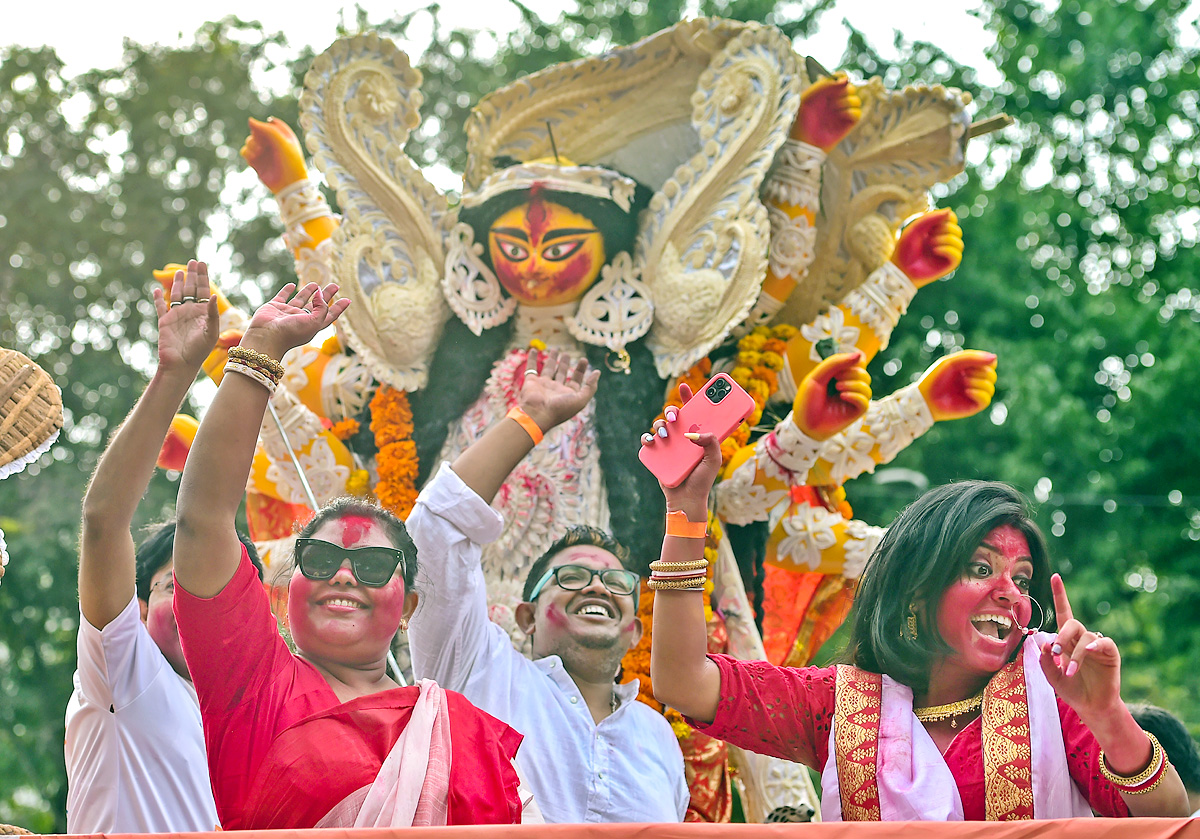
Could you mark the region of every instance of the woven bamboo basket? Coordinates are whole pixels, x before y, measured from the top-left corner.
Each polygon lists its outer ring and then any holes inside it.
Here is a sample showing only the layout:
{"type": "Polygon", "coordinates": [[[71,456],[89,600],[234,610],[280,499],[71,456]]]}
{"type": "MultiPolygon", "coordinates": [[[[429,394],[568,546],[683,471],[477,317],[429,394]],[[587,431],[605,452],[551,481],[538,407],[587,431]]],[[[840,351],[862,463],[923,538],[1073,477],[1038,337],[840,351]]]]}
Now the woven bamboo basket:
{"type": "Polygon", "coordinates": [[[17,473],[48,449],[57,437],[63,422],[63,411],[60,391],[48,374],[26,356],[13,350],[0,348],[0,478],[17,473]]]}

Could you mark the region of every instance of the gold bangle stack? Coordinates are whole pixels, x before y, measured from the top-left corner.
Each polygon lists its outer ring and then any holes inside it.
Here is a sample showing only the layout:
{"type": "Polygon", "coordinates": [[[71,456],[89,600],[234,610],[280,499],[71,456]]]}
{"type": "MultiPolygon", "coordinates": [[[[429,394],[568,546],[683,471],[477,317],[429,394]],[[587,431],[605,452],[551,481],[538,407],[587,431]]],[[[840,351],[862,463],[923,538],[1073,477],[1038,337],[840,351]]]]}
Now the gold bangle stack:
{"type": "Polygon", "coordinates": [[[653,590],[702,590],[707,580],[707,570],[709,563],[705,558],[693,560],[675,561],[656,560],[649,565],[652,574],[646,585],[653,590]]]}
{"type": "Polygon", "coordinates": [[[1152,754],[1148,766],[1136,775],[1126,776],[1119,775],[1112,771],[1102,749],[1099,758],[1099,767],[1102,775],[1122,793],[1137,795],[1148,793],[1158,787],[1171,764],[1156,736],[1149,732],[1144,732],[1152,745],[1152,754]]]}
{"type": "Polygon", "coordinates": [[[223,370],[227,372],[234,372],[252,379],[261,385],[273,394],[284,373],[284,368],[281,363],[262,353],[238,346],[230,348],[228,352],[228,359],[223,370]]]}
{"type": "Polygon", "coordinates": [[[276,383],[283,378],[285,370],[282,363],[261,352],[239,346],[228,349],[228,357],[247,364],[252,367],[260,368],[274,379],[276,383]]]}

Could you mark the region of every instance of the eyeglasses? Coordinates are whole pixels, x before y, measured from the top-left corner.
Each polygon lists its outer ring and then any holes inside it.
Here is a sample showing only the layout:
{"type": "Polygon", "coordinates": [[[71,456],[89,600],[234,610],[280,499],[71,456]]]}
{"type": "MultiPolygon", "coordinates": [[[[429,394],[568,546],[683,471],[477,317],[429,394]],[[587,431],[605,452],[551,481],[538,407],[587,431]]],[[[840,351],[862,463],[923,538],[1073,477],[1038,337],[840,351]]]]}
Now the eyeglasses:
{"type": "Polygon", "coordinates": [[[345,559],[349,559],[354,576],[360,584],[371,587],[381,587],[387,584],[398,566],[404,574],[405,560],[403,552],[395,548],[374,546],[351,549],[318,539],[297,538],[294,553],[297,566],[306,578],[317,581],[326,581],[333,577],[345,559]]]}
{"type": "Polygon", "coordinates": [[[549,570],[536,585],[528,598],[529,602],[535,601],[552,577],[559,587],[568,591],[577,591],[588,587],[595,577],[599,577],[605,588],[614,595],[632,595],[637,587],[639,576],[635,573],[627,570],[610,568],[598,569],[572,564],[564,564],[549,570]]]}

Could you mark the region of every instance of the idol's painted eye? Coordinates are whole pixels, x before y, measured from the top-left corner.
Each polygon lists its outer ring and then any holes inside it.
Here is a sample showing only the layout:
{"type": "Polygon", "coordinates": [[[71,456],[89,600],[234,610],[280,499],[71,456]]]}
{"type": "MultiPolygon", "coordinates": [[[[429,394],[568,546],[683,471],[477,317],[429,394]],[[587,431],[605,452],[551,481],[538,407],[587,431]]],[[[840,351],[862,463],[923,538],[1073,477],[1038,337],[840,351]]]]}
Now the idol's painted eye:
{"type": "Polygon", "coordinates": [[[496,241],[504,257],[511,261],[517,262],[524,260],[529,256],[529,250],[524,246],[518,243],[505,239],[497,238],[496,241]]]}
{"type": "Polygon", "coordinates": [[[582,246],[584,242],[581,238],[580,240],[558,242],[550,245],[543,250],[543,257],[548,261],[556,262],[564,260],[576,253],[582,246]]]}

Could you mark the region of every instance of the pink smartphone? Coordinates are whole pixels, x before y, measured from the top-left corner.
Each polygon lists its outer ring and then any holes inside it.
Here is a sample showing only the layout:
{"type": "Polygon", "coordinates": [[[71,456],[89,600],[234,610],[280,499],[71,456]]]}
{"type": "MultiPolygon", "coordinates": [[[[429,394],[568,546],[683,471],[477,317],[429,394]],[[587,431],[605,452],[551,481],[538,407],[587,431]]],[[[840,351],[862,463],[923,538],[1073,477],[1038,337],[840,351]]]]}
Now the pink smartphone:
{"type": "Polygon", "coordinates": [[[685,437],[684,432],[712,433],[722,440],[729,436],[755,409],[754,399],[725,373],[719,373],[708,381],[680,410],[676,422],[667,424],[669,435],[665,438],[655,435],[653,442],[641,446],[639,458],[664,486],[673,488],[681,484],[703,457],[703,448],[685,437]]]}

